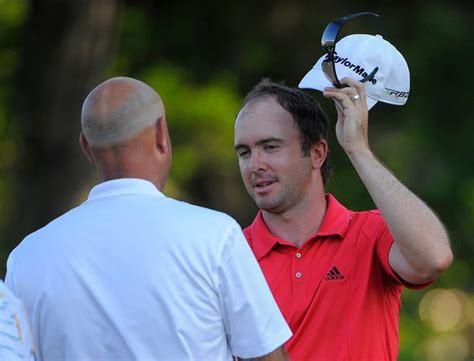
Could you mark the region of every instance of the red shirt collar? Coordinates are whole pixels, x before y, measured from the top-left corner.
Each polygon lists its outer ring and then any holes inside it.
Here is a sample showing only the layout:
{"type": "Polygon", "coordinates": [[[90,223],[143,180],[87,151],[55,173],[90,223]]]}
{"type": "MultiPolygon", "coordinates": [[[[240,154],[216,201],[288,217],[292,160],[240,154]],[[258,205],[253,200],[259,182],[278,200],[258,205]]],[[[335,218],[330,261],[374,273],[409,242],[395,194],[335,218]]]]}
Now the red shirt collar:
{"type": "MultiPolygon", "coordinates": [[[[327,209],[321,225],[317,232],[312,238],[333,236],[342,240],[347,232],[351,217],[351,212],[336,200],[334,196],[329,194],[326,195],[327,203],[327,209]]],[[[265,223],[263,217],[262,210],[260,210],[257,215],[254,221],[249,227],[253,251],[258,261],[264,256],[278,243],[280,244],[291,245],[288,241],[280,239],[271,233],[265,223]],[[254,242],[257,238],[259,242],[254,242]]]]}

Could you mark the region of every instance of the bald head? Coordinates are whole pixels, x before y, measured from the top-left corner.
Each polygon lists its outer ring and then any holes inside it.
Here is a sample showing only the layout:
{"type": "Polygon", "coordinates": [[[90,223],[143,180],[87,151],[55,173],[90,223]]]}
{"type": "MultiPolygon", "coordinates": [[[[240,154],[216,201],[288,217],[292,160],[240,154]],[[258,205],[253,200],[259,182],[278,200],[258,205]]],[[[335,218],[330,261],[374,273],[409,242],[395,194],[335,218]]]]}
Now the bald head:
{"type": "Polygon", "coordinates": [[[88,143],[93,147],[99,147],[117,144],[130,139],[144,129],[153,125],[159,119],[165,115],[164,106],[160,97],[155,90],[143,82],[132,78],[124,77],[116,77],[105,81],[97,86],[86,98],[83,105],[81,119],[83,133],[88,143]]]}

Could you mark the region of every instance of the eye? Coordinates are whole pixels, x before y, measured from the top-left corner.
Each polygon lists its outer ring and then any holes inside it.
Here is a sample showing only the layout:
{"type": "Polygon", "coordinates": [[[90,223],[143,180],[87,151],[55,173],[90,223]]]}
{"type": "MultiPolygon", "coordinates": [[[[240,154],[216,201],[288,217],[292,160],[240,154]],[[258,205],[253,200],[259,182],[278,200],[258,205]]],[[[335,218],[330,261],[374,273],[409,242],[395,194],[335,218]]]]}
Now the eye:
{"type": "Polygon", "coordinates": [[[277,149],[279,147],[278,145],[270,144],[266,144],[264,147],[265,150],[269,150],[269,151],[277,149]]]}
{"type": "Polygon", "coordinates": [[[246,158],[250,153],[250,151],[248,150],[240,150],[237,152],[237,156],[240,158],[246,158]]]}

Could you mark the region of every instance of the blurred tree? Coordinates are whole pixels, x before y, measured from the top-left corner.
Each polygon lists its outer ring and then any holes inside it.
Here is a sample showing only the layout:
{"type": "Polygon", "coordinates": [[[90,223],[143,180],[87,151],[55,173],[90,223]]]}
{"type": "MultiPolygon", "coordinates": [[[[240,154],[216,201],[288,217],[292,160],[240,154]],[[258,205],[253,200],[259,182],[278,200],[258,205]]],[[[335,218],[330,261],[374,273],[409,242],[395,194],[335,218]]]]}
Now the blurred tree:
{"type": "Polygon", "coordinates": [[[7,237],[5,233],[6,227],[10,225],[10,221],[9,214],[15,200],[11,196],[11,188],[13,173],[17,158],[17,121],[16,114],[11,107],[11,103],[15,97],[12,90],[20,57],[18,47],[19,29],[22,27],[26,17],[27,9],[27,4],[23,1],[0,1],[0,112],[0,221],[0,239],[1,243],[0,254],[2,263],[14,243],[7,243],[7,237]]]}
{"type": "Polygon", "coordinates": [[[21,41],[20,62],[16,92],[12,99],[15,107],[12,111],[18,133],[17,153],[11,175],[10,194],[13,201],[8,213],[9,228],[4,232],[10,249],[27,233],[47,223],[71,205],[71,199],[85,180],[90,169],[81,156],[77,141],[80,130],[80,113],[82,101],[92,87],[102,78],[105,68],[113,54],[115,21],[118,10],[116,0],[33,0],[30,5],[21,41]]]}

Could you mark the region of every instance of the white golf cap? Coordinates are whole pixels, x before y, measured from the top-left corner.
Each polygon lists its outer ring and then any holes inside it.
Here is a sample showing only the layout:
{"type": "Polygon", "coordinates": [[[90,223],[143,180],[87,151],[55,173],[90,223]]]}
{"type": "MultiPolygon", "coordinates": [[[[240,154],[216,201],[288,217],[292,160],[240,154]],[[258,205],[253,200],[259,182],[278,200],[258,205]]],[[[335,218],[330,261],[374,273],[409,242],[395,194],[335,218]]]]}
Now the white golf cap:
{"type": "MultiPolygon", "coordinates": [[[[410,87],[410,78],[408,66],[402,54],[391,44],[379,35],[355,34],[344,37],[336,43],[335,62],[336,72],[339,80],[345,77],[350,77],[356,80],[362,79],[377,66],[378,70],[373,79],[365,83],[368,109],[372,108],[378,101],[396,105],[404,105],[408,98],[410,87]]],[[[328,56],[326,54],[318,60],[314,66],[304,77],[299,84],[298,88],[308,88],[323,91],[325,87],[334,87],[326,77],[321,68],[322,61],[328,56]]]]}

